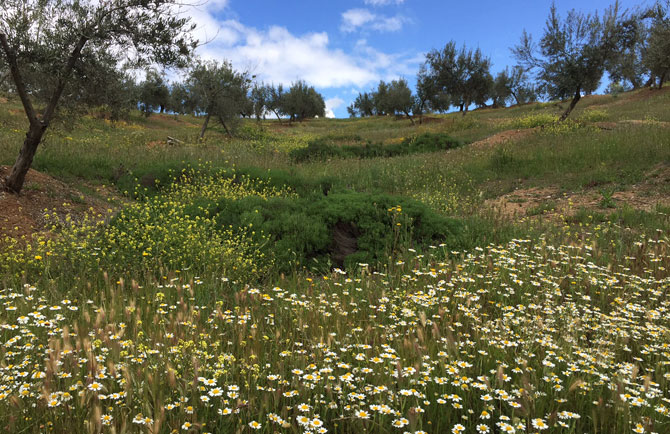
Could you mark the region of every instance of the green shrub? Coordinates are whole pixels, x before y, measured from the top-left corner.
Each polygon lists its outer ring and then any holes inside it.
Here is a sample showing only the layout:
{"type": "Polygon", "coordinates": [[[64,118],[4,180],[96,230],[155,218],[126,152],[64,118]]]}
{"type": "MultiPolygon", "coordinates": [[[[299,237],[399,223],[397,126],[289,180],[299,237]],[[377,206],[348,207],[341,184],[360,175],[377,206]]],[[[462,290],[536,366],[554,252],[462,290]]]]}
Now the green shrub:
{"type": "Polygon", "coordinates": [[[552,114],[544,113],[538,114],[531,114],[508,121],[503,124],[503,127],[507,129],[527,129],[534,128],[540,126],[545,126],[554,123],[558,122],[558,116],[552,114]]]}
{"type": "Polygon", "coordinates": [[[589,109],[584,110],[578,119],[582,122],[600,122],[604,121],[608,119],[608,115],[607,111],[600,109],[589,108],[589,109]]]}
{"type": "Polygon", "coordinates": [[[490,157],[489,164],[490,169],[499,174],[513,172],[517,171],[524,165],[524,161],[516,155],[507,147],[497,147],[490,157]]]}
{"type": "Polygon", "coordinates": [[[194,204],[189,212],[212,216],[217,227],[244,230],[259,238],[257,242],[265,255],[272,257],[277,272],[288,272],[302,267],[323,268],[328,264],[350,267],[362,262],[372,265],[385,262],[406,247],[419,248],[426,245],[443,243],[455,247],[461,247],[459,236],[461,225],[459,221],[440,216],[419,202],[394,196],[347,192],[312,198],[280,197],[264,199],[252,196],[239,199],[226,199],[194,204]]]}
{"type": "Polygon", "coordinates": [[[370,158],[381,157],[386,158],[410,154],[431,152],[455,148],[461,145],[461,142],[443,133],[423,133],[423,134],[404,139],[401,143],[385,145],[377,143],[371,143],[339,146],[331,143],[326,137],[311,141],[306,148],[295,149],[289,153],[295,162],[321,161],[333,158],[370,158]]]}

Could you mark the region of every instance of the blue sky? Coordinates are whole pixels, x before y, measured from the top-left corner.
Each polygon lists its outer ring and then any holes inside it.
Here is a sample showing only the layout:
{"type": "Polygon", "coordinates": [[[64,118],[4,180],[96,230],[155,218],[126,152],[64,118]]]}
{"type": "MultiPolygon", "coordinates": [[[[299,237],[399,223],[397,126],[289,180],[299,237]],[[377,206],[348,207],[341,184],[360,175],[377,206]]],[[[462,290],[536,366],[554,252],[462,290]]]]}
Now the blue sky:
{"type": "MultiPolygon", "coordinates": [[[[237,69],[249,70],[263,81],[288,84],[298,79],[304,79],[324,95],[330,115],[347,117],[346,108],[359,92],[372,88],[378,81],[404,77],[412,84],[426,52],[443,46],[451,40],[469,47],[478,47],[493,61],[493,73],[515,63],[508,49],[518,42],[524,28],[537,38],[541,35],[551,2],[547,0],[466,1],[438,0],[358,0],[336,1],[210,0],[188,11],[197,26],[197,37],[210,42],[199,48],[199,54],[206,58],[231,60],[237,69]]],[[[556,0],[559,11],[563,13],[572,8],[586,12],[602,11],[613,2],[607,0],[556,0]]],[[[630,9],[650,2],[621,0],[621,6],[630,9]]]]}

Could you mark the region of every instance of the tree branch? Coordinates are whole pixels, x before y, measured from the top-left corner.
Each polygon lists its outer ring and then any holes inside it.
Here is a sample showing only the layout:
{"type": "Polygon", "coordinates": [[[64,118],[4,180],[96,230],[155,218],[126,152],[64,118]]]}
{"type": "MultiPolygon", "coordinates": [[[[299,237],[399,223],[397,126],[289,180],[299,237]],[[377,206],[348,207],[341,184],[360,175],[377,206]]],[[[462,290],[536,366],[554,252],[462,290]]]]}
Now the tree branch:
{"type": "Polygon", "coordinates": [[[4,33],[0,33],[0,43],[7,59],[11,75],[25,111],[31,125],[36,126],[40,124],[40,123],[35,110],[28,96],[24,82],[19,69],[15,53],[7,41],[7,37],[4,33]]]}
{"type": "Polygon", "coordinates": [[[82,34],[70,55],[62,73],[58,80],[58,83],[51,98],[45,110],[42,120],[43,124],[48,125],[53,117],[58,102],[61,96],[68,79],[74,67],[76,62],[80,56],[82,50],[88,39],[82,34]]]}

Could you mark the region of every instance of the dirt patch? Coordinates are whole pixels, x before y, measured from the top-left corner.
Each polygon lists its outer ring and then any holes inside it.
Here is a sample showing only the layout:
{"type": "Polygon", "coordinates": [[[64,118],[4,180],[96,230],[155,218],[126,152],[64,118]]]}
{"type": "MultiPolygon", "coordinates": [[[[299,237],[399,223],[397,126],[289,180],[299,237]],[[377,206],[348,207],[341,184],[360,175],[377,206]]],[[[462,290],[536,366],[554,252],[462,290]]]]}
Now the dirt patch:
{"type": "Polygon", "coordinates": [[[422,116],[424,117],[418,119],[418,123],[424,125],[422,124],[442,123],[446,121],[446,119],[444,118],[426,116],[422,116]]]}
{"type": "Polygon", "coordinates": [[[530,214],[541,205],[547,203],[554,202],[561,197],[558,188],[551,187],[547,188],[532,187],[534,188],[519,189],[511,193],[506,194],[494,199],[486,200],[485,203],[486,207],[493,210],[496,214],[506,218],[517,218],[526,216],[530,214]]]}
{"type": "MultiPolygon", "coordinates": [[[[94,185],[89,183],[82,183],[82,189],[89,190],[93,194],[85,194],[50,176],[31,169],[27,174],[23,189],[20,195],[15,195],[0,190],[0,242],[7,237],[29,241],[33,234],[49,230],[45,214],[57,215],[62,220],[68,213],[75,221],[81,219],[86,214],[92,214],[101,219],[108,217],[117,207],[119,197],[111,187],[94,185]]],[[[6,177],[12,169],[8,166],[0,166],[0,178],[6,177]]]]}
{"type": "Polygon", "coordinates": [[[147,148],[151,149],[156,148],[164,148],[167,144],[167,142],[162,140],[158,140],[154,141],[151,141],[146,144],[147,148]]]}
{"type": "Polygon", "coordinates": [[[617,122],[595,122],[593,125],[598,128],[602,130],[613,130],[620,126],[621,125],[617,122]]]}
{"type": "Polygon", "coordinates": [[[165,126],[179,126],[185,124],[173,115],[169,114],[152,114],[152,119],[165,126]]]}
{"type": "Polygon", "coordinates": [[[657,126],[670,127],[670,122],[650,120],[623,120],[618,123],[621,124],[638,125],[649,126],[657,126]]]}
{"type": "MultiPolygon", "coordinates": [[[[511,219],[527,217],[544,216],[550,218],[560,218],[571,215],[582,208],[604,212],[609,210],[604,206],[607,202],[601,190],[604,186],[592,185],[579,192],[560,192],[557,187],[547,187],[541,188],[535,187],[518,189],[513,192],[485,201],[485,206],[502,217],[511,219]]],[[[611,203],[618,208],[625,206],[644,211],[652,211],[657,205],[670,206],[670,165],[659,165],[648,172],[643,182],[630,186],[624,190],[615,192],[611,196],[611,203]]]]}
{"type": "Polygon", "coordinates": [[[602,130],[613,130],[627,126],[633,125],[636,126],[656,126],[668,128],[670,127],[670,122],[650,120],[623,120],[616,122],[597,122],[593,123],[594,126],[602,130]]]}
{"type": "Polygon", "coordinates": [[[670,87],[664,87],[666,88],[658,89],[644,88],[639,90],[625,93],[614,99],[609,102],[602,104],[603,107],[609,106],[613,106],[624,105],[632,103],[638,101],[642,101],[666,94],[670,92],[670,87]]]}
{"type": "Polygon", "coordinates": [[[470,148],[479,149],[486,149],[494,147],[503,143],[518,141],[535,133],[539,128],[532,128],[530,129],[520,129],[503,131],[478,141],[474,142],[469,145],[470,148]]]}

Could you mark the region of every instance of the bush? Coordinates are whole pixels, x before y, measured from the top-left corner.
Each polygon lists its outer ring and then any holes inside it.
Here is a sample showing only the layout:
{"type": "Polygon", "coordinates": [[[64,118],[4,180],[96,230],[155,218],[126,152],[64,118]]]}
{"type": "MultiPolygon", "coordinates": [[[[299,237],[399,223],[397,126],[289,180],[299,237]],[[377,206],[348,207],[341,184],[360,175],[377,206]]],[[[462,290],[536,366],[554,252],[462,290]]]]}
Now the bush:
{"type": "Polygon", "coordinates": [[[238,229],[253,228],[253,236],[269,238],[269,243],[259,239],[258,244],[262,246],[264,256],[273,258],[276,272],[288,272],[303,267],[323,269],[330,264],[342,267],[352,267],[362,262],[372,264],[383,263],[404,248],[412,246],[416,248],[432,244],[445,243],[454,247],[460,247],[459,234],[461,225],[459,221],[440,216],[419,202],[386,195],[347,192],[312,198],[277,197],[266,200],[256,197],[248,197],[238,200],[225,199],[210,202],[208,206],[197,205],[193,210],[212,216],[218,227],[238,229]]]}
{"type": "Polygon", "coordinates": [[[340,146],[333,144],[324,138],[311,141],[307,147],[293,150],[289,153],[295,162],[322,161],[331,158],[370,158],[381,157],[385,158],[418,153],[424,153],[455,148],[461,145],[461,142],[443,133],[424,133],[420,135],[404,139],[401,143],[386,145],[375,143],[370,143],[359,145],[348,145],[340,146]]]}
{"type": "Polygon", "coordinates": [[[275,196],[294,196],[290,189],[273,187],[261,179],[255,179],[229,171],[215,171],[205,168],[185,170],[157,194],[142,199],[129,205],[110,218],[108,224],[89,215],[77,223],[68,216],[46,215],[50,233],[38,235],[32,243],[22,247],[16,242],[0,247],[0,275],[34,278],[38,276],[67,276],[85,273],[93,275],[102,270],[121,275],[136,275],[149,272],[161,276],[165,272],[188,269],[199,274],[210,273],[231,278],[260,279],[272,269],[271,259],[266,257],[258,246],[267,243],[267,239],[249,227],[219,227],[205,209],[210,203],[222,200],[241,200],[252,196],[262,201],[275,196]]]}
{"type": "Polygon", "coordinates": [[[584,110],[582,114],[580,115],[578,119],[583,122],[600,122],[604,121],[608,119],[608,115],[607,111],[600,109],[589,108],[589,109],[584,110]]]}
{"type": "Polygon", "coordinates": [[[517,118],[504,123],[502,127],[509,129],[527,129],[534,128],[540,126],[545,126],[554,123],[558,122],[558,116],[552,114],[544,113],[538,114],[532,114],[517,118]]]}

